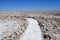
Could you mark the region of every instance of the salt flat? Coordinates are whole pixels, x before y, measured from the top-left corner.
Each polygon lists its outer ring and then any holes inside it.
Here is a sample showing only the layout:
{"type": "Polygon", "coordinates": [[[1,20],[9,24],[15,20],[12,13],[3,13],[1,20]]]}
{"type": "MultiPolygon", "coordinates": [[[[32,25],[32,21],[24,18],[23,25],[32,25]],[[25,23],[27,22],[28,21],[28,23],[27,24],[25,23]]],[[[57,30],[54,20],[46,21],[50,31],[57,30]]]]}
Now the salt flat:
{"type": "MultiPolygon", "coordinates": [[[[24,22],[26,22],[26,21],[24,21],[23,22],[21,20],[23,18],[23,20],[26,20],[24,18],[32,18],[38,21],[38,24],[42,31],[42,35],[43,35],[44,40],[60,40],[60,12],[0,12],[0,24],[4,24],[4,23],[2,23],[3,20],[6,24],[9,24],[9,22],[11,22],[13,24],[14,20],[17,21],[17,22],[14,23],[18,23],[18,24],[21,23],[25,25],[25,23],[24,22]],[[7,18],[9,19],[7,20],[7,18]],[[11,21],[9,21],[10,19],[11,21]],[[13,20],[13,19],[15,19],[13,20]],[[6,20],[5,19],[6,19],[6,20]],[[1,21],[2,20],[2,21],[1,21]],[[6,20],[7,20],[7,21],[6,20]],[[6,21],[6,22],[5,21],[6,21]],[[13,22],[12,22],[13,21],[13,22]]],[[[4,27],[3,28],[0,28],[2,30],[4,27]]],[[[0,25],[0,27],[3,27],[0,25]]],[[[21,35],[17,32],[18,34],[21,35]]],[[[22,32],[21,30],[20,32],[22,32]]],[[[26,23],[29,24],[29,23],[26,23]]],[[[23,26],[23,25],[20,25],[23,26]]],[[[26,30],[26,27],[25,27],[26,30]]],[[[18,26],[18,25],[17,26],[18,26]]],[[[24,28],[23,28],[24,29],[24,28]]],[[[24,30],[25,31],[25,30],[24,30]]],[[[14,34],[14,33],[13,34],[14,34]]],[[[16,34],[16,33],[15,33],[16,34]]],[[[14,35],[13,35],[14,36],[14,35]]],[[[6,38],[6,37],[5,38],[6,38]]]]}

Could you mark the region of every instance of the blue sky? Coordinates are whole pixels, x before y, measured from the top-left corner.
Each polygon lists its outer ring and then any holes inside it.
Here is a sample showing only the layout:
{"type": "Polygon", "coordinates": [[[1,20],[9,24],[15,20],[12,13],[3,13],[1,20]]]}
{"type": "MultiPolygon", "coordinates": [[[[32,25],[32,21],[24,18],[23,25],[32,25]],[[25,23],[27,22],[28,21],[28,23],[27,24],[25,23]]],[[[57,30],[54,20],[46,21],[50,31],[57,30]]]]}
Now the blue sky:
{"type": "Polygon", "coordinates": [[[0,11],[4,12],[5,11],[10,11],[8,12],[12,11],[14,12],[17,11],[60,11],[60,0],[0,0],[0,11]]]}

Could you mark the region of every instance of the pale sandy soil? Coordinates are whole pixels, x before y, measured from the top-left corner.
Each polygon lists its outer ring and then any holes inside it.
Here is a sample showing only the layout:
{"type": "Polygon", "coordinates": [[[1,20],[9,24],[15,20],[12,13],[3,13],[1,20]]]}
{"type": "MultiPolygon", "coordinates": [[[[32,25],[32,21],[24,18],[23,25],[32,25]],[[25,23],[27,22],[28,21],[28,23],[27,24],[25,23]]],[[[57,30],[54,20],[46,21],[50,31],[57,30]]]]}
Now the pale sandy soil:
{"type": "MultiPolygon", "coordinates": [[[[27,17],[31,18],[36,19],[38,22],[40,26],[42,31],[43,37],[45,40],[60,40],[60,12],[0,12],[0,20],[2,17],[2,21],[3,20],[8,18],[10,20],[11,19],[15,19],[16,20],[22,17],[23,18],[29,18],[27,17]]],[[[0,23],[1,23],[1,22],[0,21],[0,23]]]]}

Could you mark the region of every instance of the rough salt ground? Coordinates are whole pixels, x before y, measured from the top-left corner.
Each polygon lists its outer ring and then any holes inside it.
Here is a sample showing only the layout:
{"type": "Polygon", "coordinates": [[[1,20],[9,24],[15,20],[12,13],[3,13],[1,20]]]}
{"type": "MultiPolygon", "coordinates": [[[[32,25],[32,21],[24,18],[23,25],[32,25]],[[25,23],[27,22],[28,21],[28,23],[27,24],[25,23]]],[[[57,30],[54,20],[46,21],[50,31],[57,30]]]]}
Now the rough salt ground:
{"type": "Polygon", "coordinates": [[[27,21],[23,20],[18,20],[18,21],[14,19],[12,20],[4,19],[6,20],[0,20],[0,40],[11,40],[9,39],[14,40],[16,39],[14,38],[18,38],[19,35],[22,34],[25,29],[27,24],[25,22],[27,21]],[[10,36],[11,36],[11,37],[10,38],[10,36]]]}

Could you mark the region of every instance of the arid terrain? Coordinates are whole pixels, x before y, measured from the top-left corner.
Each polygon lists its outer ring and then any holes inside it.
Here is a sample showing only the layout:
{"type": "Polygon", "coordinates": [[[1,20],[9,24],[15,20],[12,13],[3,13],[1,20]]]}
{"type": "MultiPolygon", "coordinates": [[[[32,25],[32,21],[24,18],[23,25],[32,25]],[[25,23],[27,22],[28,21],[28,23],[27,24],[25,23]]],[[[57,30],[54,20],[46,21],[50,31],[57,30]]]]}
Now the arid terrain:
{"type": "Polygon", "coordinates": [[[2,17],[2,20],[7,18],[10,19],[8,18],[15,19],[19,19],[20,17],[27,18],[32,18],[37,20],[39,24],[39,25],[41,28],[44,40],[60,40],[60,12],[0,12],[0,20],[2,17]]]}

